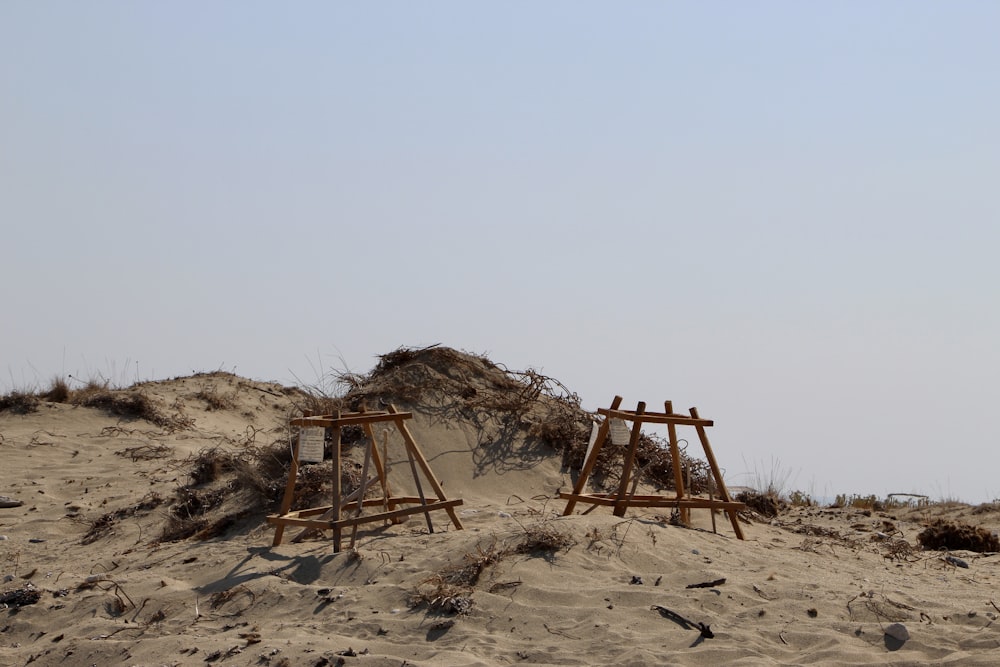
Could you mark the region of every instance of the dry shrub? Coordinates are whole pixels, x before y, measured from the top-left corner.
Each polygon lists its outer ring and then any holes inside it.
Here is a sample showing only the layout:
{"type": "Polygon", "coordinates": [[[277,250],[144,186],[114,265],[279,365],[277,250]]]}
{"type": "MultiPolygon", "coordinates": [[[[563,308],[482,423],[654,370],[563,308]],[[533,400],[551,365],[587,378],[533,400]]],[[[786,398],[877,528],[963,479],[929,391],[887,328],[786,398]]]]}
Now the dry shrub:
{"type": "Polygon", "coordinates": [[[192,466],[190,474],[193,485],[203,485],[216,481],[224,473],[233,471],[235,467],[236,455],[217,446],[199,451],[194,457],[188,459],[192,466]]]}
{"type": "Polygon", "coordinates": [[[40,400],[35,394],[29,392],[18,390],[14,390],[7,394],[0,397],[0,412],[5,411],[9,411],[15,414],[28,414],[37,411],[40,400]]]}
{"type": "Polygon", "coordinates": [[[249,490],[262,506],[270,506],[280,501],[291,465],[291,450],[285,442],[277,442],[265,447],[247,447],[233,463],[235,475],[235,485],[239,488],[249,490]]]}
{"type": "Polygon", "coordinates": [[[206,515],[223,504],[230,490],[224,487],[209,489],[194,489],[186,487],[177,490],[174,503],[170,511],[158,541],[163,542],[177,541],[199,534],[205,539],[224,532],[235,520],[226,521],[226,517],[212,521],[206,515]]]}
{"type": "Polygon", "coordinates": [[[984,503],[977,506],[972,510],[972,514],[976,515],[988,513],[992,513],[1000,511],[1000,505],[996,500],[988,503],[984,503]]]}
{"type": "Polygon", "coordinates": [[[886,538],[875,534],[872,538],[873,542],[878,543],[878,549],[884,558],[904,562],[908,562],[914,559],[916,555],[912,546],[905,539],[886,538]]]}
{"type": "Polygon", "coordinates": [[[281,390],[289,399],[292,406],[292,414],[295,416],[307,414],[314,416],[332,415],[338,411],[343,411],[347,409],[346,404],[343,398],[332,394],[325,386],[317,385],[298,387],[286,387],[281,390]]]}
{"type": "Polygon", "coordinates": [[[411,596],[409,602],[412,607],[426,606],[430,609],[450,613],[465,614],[473,607],[472,596],[475,586],[484,570],[499,561],[507,552],[498,548],[495,538],[491,543],[485,546],[477,545],[475,553],[466,553],[461,563],[450,566],[438,573],[421,581],[416,590],[411,596]]]}
{"type": "Polygon", "coordinates": [[[995,552],[1000,551],[1000,540],[988,530],[980,527],[976,527],[961,523],[954,523],[939,519],[927,527],[917,536],[917,540],[925,550],[937,550],[941,549],[956,550],[965,550],[977,552],[995,552]]]}
{"type": "Polygon", "coordinates": [[[192,536],[206,528],[209,522],[204,517],[190,518],[179,517],[174,515],[169,515],[158,539],[159,542],[170,542],[183,540],[192,536]]]}
{"type": "Polygon", "coordinates": [[[70,394],[70,390],[68,384],[63,378],[56,377],[52,381],[48,390],[42,396],[46,401],[58,403],[65,403],[69,400],[70,394]]]}
{"type": "Polygon", "coordinates": [[[228,488],[202,489],[182,488],[177,491],[175,503],[172,508],[171,513],[179,518],[189,518],[201,516],[221,505],[227,494],[228,488]]]}
{"type": "Polygon", "coordinates": [[[500,545],[494,537],[489,543],[479,543],[474,552],[466,553],[461,562],[451,565],[420,582],[410,599],[411,607],[425,606],[432,610],[461,614],[467,613],[472,607],[475,588],[485,570],[512,554],[548,555],[576,544],[572,538],[558,529],[551,521],[542,520],[520,528],[524,532],[510,541],[500,545]]]}
{"type": "Polygon", "coordinates": [[[745,491],[740,493],[736,496],[735,501],[742,502],[747,506],[747,509],[766,519],[775,517],[788,506],[775,492],[762,493],[757,491],[745,491]]]}
{"type": "Polygon", "coordinates": [[[219,411],[233,408],[236,404],[235,399],[233,395],[225,395],[221,393],[214,386],[207,389],[203,389],[194,395],[196,398],[205,402],[209,411],[214,410],[219,411]]]}

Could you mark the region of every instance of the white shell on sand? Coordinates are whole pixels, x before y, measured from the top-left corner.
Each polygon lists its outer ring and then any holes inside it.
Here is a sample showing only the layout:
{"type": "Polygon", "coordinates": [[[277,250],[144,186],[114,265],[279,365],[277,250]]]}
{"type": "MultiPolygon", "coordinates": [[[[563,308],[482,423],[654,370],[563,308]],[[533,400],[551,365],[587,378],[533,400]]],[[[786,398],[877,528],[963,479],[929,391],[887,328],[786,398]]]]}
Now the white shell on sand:
{"type": "Polygon", "coordinates": [[[884,629],[885,634],[900,641],[906,641],[911,637],[905,625],[898,623],[893,623],[884,629]]]}

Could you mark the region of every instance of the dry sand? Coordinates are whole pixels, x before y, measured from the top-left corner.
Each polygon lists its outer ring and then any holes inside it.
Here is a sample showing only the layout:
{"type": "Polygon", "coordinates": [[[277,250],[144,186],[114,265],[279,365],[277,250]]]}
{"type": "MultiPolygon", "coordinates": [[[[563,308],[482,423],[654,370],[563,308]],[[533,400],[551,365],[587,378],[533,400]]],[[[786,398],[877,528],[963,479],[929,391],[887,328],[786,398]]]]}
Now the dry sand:
{"type": "MultiPolygon", "coordinates": [[[[573,483],[558,454],[530,446],[517,434],[502,439],[472,423],[418,412],[410,426],[450,497],[465,499],[459,510],[465,530],[454,530],[444,513],[435,513],[433,535],[419,516],[394,526],[371,525],[360,533],[356,550],[334,555],[327,538],[271,547],[273,532],[258,509],[215,537],[160,540],[179,504],[177,491],[191,483],[192,455],[212,446],[235,450],[287,438],[286,425],[297,396],[278,387],[221,373],[143,384],[136,389],[184,422],[181,429],[116,416],[98,408],[43,402],[30,414],[0,413],[1,493],[25,501],[21,507],[0,509],[0,591],[9,607],[0,611],[0,665],[39,665],[448,665],[996,664],[1000,659],[996,585],[1000,556],[954,551],[970,567],[961,569],[930,552],[893,553],[876,531],[891,532],[914,547],[924,519],[941,515],[993,529],[1000,528],[998,508],[953,504],[880,513],[846,509],[792,508],[770,522],[743,523],[747,541],[737,541],[723,516],[713,534],[707,510],[693,511],[695,527],[672,526],[654,511],[632,511],[622,519],[604,509],[563,518],[556,494],[573,483]],[[417,591],[429,592],[450,572],[479,558],[488,561],[468,596],[472,607],[463,615],[411,603],[417,591]],[[520,553],[516,547],[537,530],[566,537],[572,544],[554,551],[520,553]],[[911,637],[902,643],[883,633],[892,622],[903,622],[911,637]],[[658,606],[711,628],[713,638],[658,610],[658,606]],[[725,579],[713,586],[688,589],[689,585],[725,579]]],[[[215,512],[249,507],[239,488],[215,512]]],[[[716,441],[716,454],[723,463],[740,455],[716,441]]],[[[391,474],[402,481],[405,470],[397,464],[391,474]]]]}

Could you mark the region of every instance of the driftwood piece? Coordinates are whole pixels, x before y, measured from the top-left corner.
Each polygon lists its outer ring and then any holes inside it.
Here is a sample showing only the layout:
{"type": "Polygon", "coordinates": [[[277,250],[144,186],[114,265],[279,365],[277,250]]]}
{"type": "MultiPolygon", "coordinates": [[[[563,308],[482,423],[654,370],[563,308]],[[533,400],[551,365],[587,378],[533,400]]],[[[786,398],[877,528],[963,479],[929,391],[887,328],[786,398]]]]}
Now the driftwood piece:
{"type": "Polygon", "coordinates": [[[685,618],[676,612],[673,611],[660,605],[652,605],[651,609],[658,611],[663,616],[671,620],[680,625],[685,629],[698,629],[702,638],[714,638],[714,634],[711,630],[709,625],[699,622],[697,623],[685,618]]]}
{"type": "Polygon", "coordinates": [[[687,589],[702,588],[712,588],[726,583],[726,578],[721,578],[716,580],[705,582],[690,584],[686,586],[687,589]]]}

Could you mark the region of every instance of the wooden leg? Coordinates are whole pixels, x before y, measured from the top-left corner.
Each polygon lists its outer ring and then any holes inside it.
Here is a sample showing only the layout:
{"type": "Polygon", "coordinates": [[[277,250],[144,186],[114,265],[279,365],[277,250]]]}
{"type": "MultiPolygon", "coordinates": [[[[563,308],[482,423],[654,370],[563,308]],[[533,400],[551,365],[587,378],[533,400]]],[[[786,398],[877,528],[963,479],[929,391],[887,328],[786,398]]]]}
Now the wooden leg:
{"type": "MultiPolygon", "coordinates": [[[[608,435],[610,419],[606,419],[599,428],[598,434],[594,445],[586,459],[573,489],[573,494],[578,495],[582,493],[586,487],[586,484],[608,435]]],[[[569,499],[563,512],[563,516],[569,516],[573,511],[576,503],[576,499],[569,499]]],[[[610,410],[617,410],[623,400],[621,396],[616,395],[613,399],[610,410]]]]}
{"type": "MultiPolygon", "coordinates": [[[[397,429],[405,441],[408,451],[411,452],[416,462],[420,467],[439,500],[447,500],[443,490],[413,437],[402,418],[395,419],[397,429]]],[[[445,508],[456,529],[461,530],[463,527],[453,507],[445,508]]],[[[390,404],[387,409],[391,414],[396,414],[396,408],[390,404]]]]}
{"type": "MultiPolygon", "coordinates": [[[[667,426],[676,493],[676,497],[679,501],[685,497],[685,488],[681,463],[682,463],[675,424],[669,423],[667,426]]],[[[690,525],[690,511],[686,508],[680,508],[679,512],[682,523],[686,525],[690,525]]],[[[672,405],[672,401],[665,401],[665,412],[668,414],[673,414],[672,405]]]]}
{"type": "MultiPolygon", "coordinates": [[[[297,435],[293,449],[292,458],[285,490],[279,513],[279,517],[289,513],[294,497],[294,492],[298,468],[299,442],[297,435]]],[[[280,523],[276,525],[272,546],[279,546],[282,540],[284,529],[284,525],[280,523]]]]}
{"type": "Polygon", "coordinates": [[[628,450],[626,454],[616,502],[613,512],[614,516],[624,516],[627,506],[626,498],[629,480],[634,463],[641,432],[641,419],[639,419],[645,410],[645,403],[640,401],[635,412],[637,418],[633,423],[633,427],[628,450]]]}
{"type": "MultiPolygon", "coordinates": [[[[696,428],[700,440],[717,485],[719,493],[723,501],[731,502],[731,499],[724,483],[720,470],[713,453],[704,427],[699,425],[696,428]]],[[[743,540],[745,539],[740,525],[738,520],[737,511],[729,509],[727,512],[730,518],[731,524],[738,539],[743,540]]],[[[692,418],[698,419],[699,417],[697,409],[693,407],[689,411],[692,418]]]]}

